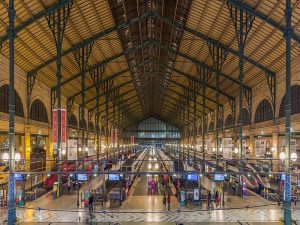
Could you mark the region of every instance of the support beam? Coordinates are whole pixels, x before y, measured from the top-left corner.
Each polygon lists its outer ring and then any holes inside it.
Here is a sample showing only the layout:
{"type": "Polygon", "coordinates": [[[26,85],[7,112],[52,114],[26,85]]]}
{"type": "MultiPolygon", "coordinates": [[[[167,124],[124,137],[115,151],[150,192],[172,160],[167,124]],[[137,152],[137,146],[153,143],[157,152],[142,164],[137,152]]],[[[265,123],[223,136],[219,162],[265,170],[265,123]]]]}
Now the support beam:
{"type": "MultiPolygon", "coordinates": [[[[188,87],[176,81],[172,80],[170,80],[170,82],[184,89],[189,90],[191,91],[190,87],[188,87]]],[[[216,105],[217,103],[216,101],[211,98],[207,97],[206,97],[208,100],[216,105]]],[[[204,97],[203,93],[197,93],[198,95],[204,97]]],[[[222,107],[224,106],[222,104],[218,104],[222,107]]]]}
{"type": "MultiPolygon", "coordinates": [[[[201,39],[209,44],[213,45],[216,47],[221,48],[226,51],[236,56],[238,56],[238,51],[208,36],[203,33],[200,32],[175,21],[174,22],[167,18],[162,16],[155,12],[152,12],[152,17],[163,21],[168,24],[168,25],[173,26],[179,29],[190,33],[201,39]]],[[[275,72],[266,67],[247,56],[245,55],[244,54],[244,59],[248,62],[255,66],[264,71],[268,76],[273,77],[275,76],[275,72]]]]}
{"type": "MultiPolygon", "coordinates": [[[[60,185],[59,188],[62,188],[61,180],[61,161],[62,157],[61,128],[61,82],[62,76],[61,72],[62,66],[62,58],[61,60],[62,52],[62,47],[64,34],[67,23],[69,18],[72,5],[72,0],[70,2],[57,10],[49,14],[46,18],[50,29],[56,44],[57,56],[56,60],[57,68],[57,72],[56,76],[57,80],[57,88],[55,91],[57,98],[57,115],[58,119],[57,126],[58,129],[57,134],[57,146],[54,146],[54,149],[56,149],[58,158],[57,162],[58,168],[58,176],[57,181],[60,185]]],[[[62,189],[59,192],[59,198],[62,194],[62,189]]],[[[52,107],[51,110],[52,112],[52,107]]]]}
{"type": "MultiPolygon", "coordinates": [[[[170,89],[168,90],[173,93],[178,95],[179,97],[188,98],[182,94],[177,92],[177,91],[170,89]]],[[[209,110],[208,111],[208,112],[211,111],[213,111],[213,109],[207,106],[204,107],[209,110]]],[[[202,108],[203,106],[203,104],[198,102],[196,103],[199,104],[202,108]]],[[[175,99],[177,98],[172,97],[175,99]]],[[[178,99],[177,100],[178,102],[178,99]]]]}
{"type": "Polygon", "coordinates": [[[14,121],[15,111],[15,89],[14,91],[15,83],[15,64],[14,60],[15,58],[14,53],[15,47],[15,43],[14,43],[16,35],[15,30],[15,15],[14,0],[9,0],[8,14],[9,22],[7,31],[7,35],[9,40],[9,163],[9,169],[8,192],[9,197],[8,202],[8,208],[7,212],[8,220],[8,224],[16,224],[16,217],[15,196],[15,192],[16,186],[14,174],[15,170],[15,125],[14,121]]]}
{"type": "MultiPolygon", "coordinates": [[[[125,92],[119,95],[117,98],[118,99],[123,97],[126,96],[134,91],[135,91],[135,89],[131,89],[131,90],[125,92]]],[[[125,99],[122,99],[123,102],[127,102],[132,99],[137,97],[137,95],[132,95],[134,96],[131,96],[125,99]]],[[[105,102],[101,104],[100,103],[99,108],[100,108],[104,106],[105,106],[106,103],[105,102]]],[[[106,111],[104,110],[103,110],[99,112],[100,115],[106,111]]],[[[95,110],[95,106],[94,108],[92,108],[88,111],[93,111],[95,110]]],[[[108,110],[110,110],[112,107],[113,106],[109,106],[108,110]]]]}
{"type": "MultiPolygon", "coordinates": [[[[156,61],[158,60],[153,60],[153,61],[161,66],[165,67],[179,74],[180,75],[181,75],[188,79],[188,80],[201,82],[198,78],[181,71],[175,68],[169,67],[168,65],[162,64],[163,63],[156,61]]],[[[219,90],[221,94],[228,98],[234,99],[234,97],[227,93],[221,90],[219,90]]],[[[217,88],[212,86],[212,85],[207,84],[207,87],[215,91],[216,91],[217,88]]]]}
{"type": "MultiPolygon", "coordinates": [[[[56,4],[55,4],[44,10],[36,14],[37,15],[30,16],[30,18],[22,23],[15,27],[15,33],[16,35],[21,31],[27,28],[34,23],[39,20],[50,14],[52,14],[72,2],[72,0],[61,0],[56,4]]],[[[1,37],[0,38],[0,44],[2,44],[8,40],[9,38],[8,34],[6,34],[1,37]]],[[[53,62],[57,60],[55,58],[55,60],[53,62]]]]}
{"type": "MultiPolygon", "coordinates": [[[[113,74],[105,79],[101,78],[101,83],[104,82],[108,82],[108,81],[119,77],[123,74],[130,71],[128,70],[130,69],[126,69],[124,70],[123,70],[119,72],[113,74]]],[[[74,99],[81,94],[81,91],[79,91],[77,92],[71,96],[68,97],[68,99],[74,99]]],[[[88,87],[86,87],[85,92],[86,92],[92,89],[92,88],[96,88],[97,86],[95,82],[93,82],[95,83],[88,87]]],[[[98,70],[100,68],[100,69],[105,67],[105,64],[101,66],[102,67],[97,67],[91,71],[98,70]]]]}
{"type": "MultiPolygon", "coordinates": [[[[90,73],[93,70],[98,67],[102,67],[102,66],[107,64],[112,61],[124,55],[126,55],[136,51],[146,46],[147,46],[153,42],[149,41],[145,41],[144,43],[136,47],[132,48],[131,48],[127,51],[117,54],[113,56],[95,64],[89,67],[89,69],[85,71],[90,73]]],[[[62,86],[72,81],[81,76],[81,73],[78,73],[61,82],[61,84],[62,86]]],[[[57,86],[55,86],[50,89],[57,89],[57,86]]],[[[129,69],[126,71],[124,72],[130,71],[129,69]]]]}
{"type": "Polygon", "coordinates": [[[223,108],[220,108],[219,105],[220,85],[220,76],[224,63],[225,63],[228,52],[222,48],[219,47],[211,44],[208,44],[209,51],[211,58],[213,62],[213,67],[215,68],[216,74],[215,72],[216,82],[216,95],[217,107],[214,120],[215,131],[216,139],[215,145],[216,153],[216,164],[219,165],[219,151],[220,145],[219,140],[218,121],[222,121],[223,124],[223,108]]]}
{"type": "MultiPolygon", "coordinates": [[[[144,18],[148,17],[151,14],[149,13],[145,13],[145,14],[139,17],[136,17],[130,20],[129,20],[125,23],[119,24],[118,26],[109,28],[103,31],[96,34],[92,37],[88,38],[77,44],[62,52],[62,57],[63,57],[71,53],[76,50],[86,46],[93,42],[97,41],[113,32],[114,32],[125,27],[127,27],[131,24],[133,24],[144,18]]],[[[35,67],[35,69],[34,69],[29,72],[28,71],[28,76],[30,76],[35,73],[47,66],[56,61],[56,57],[55,57],[45,61],[45,62],[35,67]]],[[[125,54],[123,53],[121,53],[121,54],[117,56],[118,55],[114,56],[117,58],[120,57],[125,54]]]]}
{"type": "MultiPolygon", "coordinates": [[[[237,39],[239,52],[239,90],[240,88],[239,95],[239,135],[238,133],[239,139],[239,167],[241,168],[243,160],[243,115],[242,111],[243,107],[243,93],[250,93],[247,101],[251,108],[252,108],[252,91],[246,90],[244,92],[244,52],[246,41],[253,24],[255,17],[242,9],[240,9],[228,1],[227,4],[229,11],[231,19],[233,23],[237,39]],[[251,103],[249,100],[251,94],[251,103]]],[[[239,177],[239,193],[243,198],[243,182],[241,174],[239,177]]]]}
{"type": "MultiPolygon", "coordinates": [[[[152,41],[156,46],[160,47],[165,50],[168,51],[172,52],[173,54],[177,54],[177,55],[182,57],[192,62],[197,66],[200,66],[205,68],[213,72],[216,72],[216,70],[212,67],[203,62],[200,61],[179,51],[176,52],[176,51],[170,48],[169,47],[162,44],[157,41],[152,41]]],[[[220,77],[221,76],[225,78],[235,84],[239,84],[239,81],[236,80],[230,76],[223,73],[220,73],[220,77]]],[[[246,90],[247,89],[251,90],[251,88],[243,84],[243,86],[246,90]]]]}
{"type": "MultiPolygon", "coordinates": [[[[287,28],[285,26],[274,20],[268,15],[266,15],[254,9],[246,3],[245,2],[241,3],[241,1],[237,0],[227,0],[227,2],[248,14],[252,16],[260,19],[274,28],[284,34],[287,28]]],[[[296,33],[292,31],[291,34],[291,38],[300,43],[300,36],[296,34],[296,33]]]]}
{"type": "MultiPolygon", "coordinates": [[[[109,91],[107,92],[112,92],[116,90],[123,88],[121,87],[125,87],[129,84],[133,82],[132,81],[128,81],[118,86],[115,87],[111,87],[113,88],[109,91]]],[[[86,105],[87,104],[97,99],[97,97],[94,97],[86,101],[86,105]]],[[[100,98],[104,96],[105,98],[107,94],[110,94],[103,91],[101,95],[99,95],[100,98]]],[[[91,109],[93,110],[97,109],[96,108],[96,106],[91,109]]],[[[136,89],[134,89],[129,92],[127,93],[129,93],[134,90],[136,89]]],[[[124,94],[120,95],[123,96],[123,95],[124,94]]],[[[110,101],[110,100],[111,99],[107,100],[110,101]]]]}
{"type": "Polygon", "coordinates": [[[286,28],[284,34],[286,45],[286,86],[285,109],[285,126],[286,130],[285,135],[286,146],[285,151],[285,158],[284,162],[286,179],[284,184],[284,225],[292,225],[291,204],[292,197],[291,180],[291,173],[290,169],[291,163],[291,123],[290,119],[291,115],[291,108],[292,110],[291,103],[291,44],[293,31],[292,28],[292,5],[291,0],[286,0],[285,16],[286,28]]]}

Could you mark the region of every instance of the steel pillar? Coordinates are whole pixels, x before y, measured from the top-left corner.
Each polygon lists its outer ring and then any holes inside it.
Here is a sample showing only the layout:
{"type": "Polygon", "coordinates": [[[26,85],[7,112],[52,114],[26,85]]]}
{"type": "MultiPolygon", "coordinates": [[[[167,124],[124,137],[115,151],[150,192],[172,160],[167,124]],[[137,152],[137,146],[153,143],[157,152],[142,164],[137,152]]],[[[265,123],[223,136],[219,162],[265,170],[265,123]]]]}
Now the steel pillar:
{"type": "MultiPolygon", "coordinates": [[[[197,66],[197,70],[199,78],[201,82],[202,98],[203,103],[202,114],[202,146],[203,160],[205,160],[205,137],[206,131],[204,125],[205,122],[207,122],[205,118],[206,97],[206,90],[207,84],[210,80],[212,76],[212,71],[204,67],[197,66]]],[[[205,171],[205,166],[204,168],[204,173],[205,171]]]]}
{"type": "Polygon", "coordinates": [[[9,196],[8,209],[7,214],[8,212],[8,224],[15,224],[16,222],[15,194],[15,180],[14,176],[15,164],[15,148],[14,143],[15,131],[14,127],[15,105],[14,80],[14,41],[16,36],[15,31],[15,22],[14,24],[15,17],[14,0],[9,0],[8,15],[9,19],[9,23],[7,31],[8,36],[9,40],[9,171],[8,192],[9,196]]]}
{"type": "Polygon", "coordinates": [[[32,93],[36,78],[37,74],[38,73],[34,73],[33,75],[29,77],[27,75],[27,116],[28,114],[27,118],[27,122],[29,125],[30,113],[30,109],[31,99],[32,93]]]}
{"type": "MultiPolygon", "coordinates": [[[[79,69],[81,73],[81,94],[82,100],[81,107],[79,110],[79,119],[83,125],[84,122],[85,102],[85,96],[86,82],[85,84],[86,78],[86,70],[89,58],[92,50],[93,44],[93,42],[91,42],[91,43],[83,47],[78,49],[73,52],[74,54],[75,61],[77,62],[79,69]]],[[[85,146],[84,129],[81,129],[81,146],[84,153],[85,146]]]]}
{"type": "MultiPolygon", "coordinates": [[[[50,29],[53,35],[55,41],[57,53],[57,58],[56,62],[57,68],[57,75],[56,73],[57,81],[57,85],[56,94],[57,98],[58,126],[58,134],[57,147],[58,163],[57,161],[58,169],[58,180],[57,180],[60,184],[61,180],[61,155],[62,157],[61,150],[61,95],[61,85],[62,73],[61,75],[62,61],[61,59],[62,55],[62,47],[64,34],[67,23],[70,13],[72,5],[72,1],[71,1],[58,10],[46,16],[47,21],[50,29]]],[[[61,4],[61,0],[59,0],[59,4],[61,4]]]]}
{"type": "Polygon", "coordinates": [[[275,124],[276,107],[276,77],[274,76],[270,76],[267,74],[266,73],[266,77],[270,93],[271,100],[272,104],[273,112],[273,120],[275,124]]]}
{"type": "Polygon", "coordinates": [[[216,73],[215,72],[216,78],[216,97],[217,107],[215,116],[214,121],[215,119],[215,130],[216,140],[215,144],[216,152],[216,162],[218,166],[219,164],[219,149],[220,145],[219,141],[219,137],[218,122],[221,118],[221,110],[222,110],[219,105],[220,87],[220,83],[219,83],[221,71],[225,61],[228,53],[225,49],[220,47],[221,46],[216,46],[212,44],[208,43],[209,50],[210,56],[211,56],[216,73]]]}
{"type": "Polygon", "coordinates": [[[105,94],[105,110],[106,122],[105,120],[106,126],[105,138],[106,156],[107,161],[108,159],[108,152],[109,148],[108,133],[109,128],[108,123],[108,104],[110,96],[110,92],[113,87],[114,81],[114,79],[107,81],[103,83],[101,83],[101,86],[102,90],[105,94]]]}
{"type": "Polygon", "coordinates": [[[100,164],[100,160],[99,160],[101,148],[100,143],[101,143],[100,138],[100,132],[101,128],[100,122],[99,118],[100,118],[99,108],[100,102],[100,90],[106,65],[104,64],[103,66],[97,67],[91,70],[90,71],[90,75],[93,81],[96,88],[96,105],[95,122],[96,126],[97,144],[97,161],[98,167],[100,164]],[[97,130],[97,126],[99,126],[100,128],[99,130],[97,130]]]}
{"type": "Polygon", "coordinates": [[[291,123],[290,119],[291,113],[291,42],[293,30],[292,29],[292,21],[291,23],[292,13],[291,0],[286,0],[285,19],[286,24],[286,28],[284,34],[285,39],[286,43],[286,87],[285,110],[285,119],[286,135],[285,133],[286,144],[285,155],[286,153],[285,164],[285,168],[286,178],[284,188],[285,188],[284,197],[284,225],[292,225],[291,210],[291,184],[290,165],[290,161],[291,153],[290,149],[291,131],[291,123]]]}
{"type": "MultiPolygon", "coordinates": [[[[249,14],[242,9],[237,8],[236,6],[228,2],[227,4],[234,27],[237,39],[238,45],[239,67],[239,90],[240,88],[239,95],[239,135],[238,133],[239,139],[239,164],[242,165],[243,147],[243,115],[242,111],[243,107],[244,82],[244,50],[247,37],[252,27],[255,17],[249,14]]],[[[241,186],[243,182],[240,175],[239,188],[239,192],[242,197],[242,188],[241,186]]],[[[251,95],[251,103],[252,101],[252,93],[251,95]]],[[[252,108],[250,112],[251,115],[252,108]]]]}

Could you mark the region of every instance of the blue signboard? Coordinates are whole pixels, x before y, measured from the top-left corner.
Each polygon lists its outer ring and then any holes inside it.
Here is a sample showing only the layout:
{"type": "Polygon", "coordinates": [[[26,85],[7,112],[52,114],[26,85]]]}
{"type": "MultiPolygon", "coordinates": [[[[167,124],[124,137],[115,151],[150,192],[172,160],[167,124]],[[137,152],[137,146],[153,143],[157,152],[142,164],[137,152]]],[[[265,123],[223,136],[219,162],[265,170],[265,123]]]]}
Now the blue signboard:
{"type": "Polygon", "coordinates": [[[224,181],[224,174],[215,174],[214,177],[214,181],[224,181]]]}
{"type": "Polygon", "coordinates": [[[88,179],[88,178],[87,174],[77,174],[77,180],[80,181],[87,181],[88,179]]]}
{"type": "Polygon", "coordinates": [[[112,181],[119,181],[120,179],[120,175],[118,174],[109,174],[109,180],[112,181]]]}
{"type": "Polygon", "coordinates": [[[190,181],[198,181],[198,174],[194,173],[190,173],[192,174],[187,174],[187,180],[190,181]]]}
{"type": "Polygon", "coordinates": [[[23,175],[21,174],[14,174],[15,181],[23,181],[23,175]]]}

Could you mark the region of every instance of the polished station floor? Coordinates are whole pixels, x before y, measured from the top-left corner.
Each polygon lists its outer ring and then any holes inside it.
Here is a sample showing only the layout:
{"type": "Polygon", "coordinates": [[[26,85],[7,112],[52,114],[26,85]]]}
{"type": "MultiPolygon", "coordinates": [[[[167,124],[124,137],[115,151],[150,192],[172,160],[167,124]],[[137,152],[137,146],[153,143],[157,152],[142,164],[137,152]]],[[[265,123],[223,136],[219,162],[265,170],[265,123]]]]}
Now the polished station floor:
{"type": "MultiPolygon", "coordinates": [[[[228,224],[232,225],[239,224],[251,224],[255,225],[266,224],[278,224],[282,214],[282,208],[260,196],[254,194],[248,196],[243,199],[237,196],[225,196],[225,206],[209,210],[204,206],[195,205],[189,204],[183,207],[179,204],[175,196],[176,190],[170,181],[169,188],[164,188],[162,184],[157,185],[156,190],[152,191],[149,188],[149,179],[159,180],[159,172],[167,172],[158,157],[153,162],[154,155],[150,156],[149,151],[146,150],[145,156],[139,170],[140,174],[134,181],[126,199],[121,206],[113,206],[108,203],[101,205],[95,205],[95,210],[91,215],[81,203],[78,208],[76,204],[77,196],[76,191],[71,191],[66,193],[61,197],[57,199],[53,199],[51,192],[43,196],[32,202],[26,204],[25,208],[18,208],[16,213],[21,224],[71,224],[75,223],[84,224],[113,224],[118,223],[123,225],[132,224],[140,225],[145,224],[175,225],[180,223],[192,225],[201,224],[228,224]],[[164,193],[170,193],[171,198],[170,211],[163,203],[163,197],[164,193]],[[147,173],[158,172],[151,175],[147,173]],[[150,162],[153,164],[149,169],[150,162]],[[152,162],[148,159],[152,158],[152,162]]],[[[88,189],[97,188],[103,181],[104,176],[98,176],[83,186],[82,189],[88,189]]],[[[202,177],[202,187],[213,190],[218,185],[213,181],[206,177],[202,177]]],[[[300,208],[294,206],[292,214],[293,218],[300,221],[300,208]]],[[[6,219],[6,211],[2,210],[0,216],[1,225],[6,219]]],[[[164,154],[161,150],[156,150],[155,157],[164,154]]],[[[112,170],[117,170],[121,167],[115,164],[112,170]]]]}

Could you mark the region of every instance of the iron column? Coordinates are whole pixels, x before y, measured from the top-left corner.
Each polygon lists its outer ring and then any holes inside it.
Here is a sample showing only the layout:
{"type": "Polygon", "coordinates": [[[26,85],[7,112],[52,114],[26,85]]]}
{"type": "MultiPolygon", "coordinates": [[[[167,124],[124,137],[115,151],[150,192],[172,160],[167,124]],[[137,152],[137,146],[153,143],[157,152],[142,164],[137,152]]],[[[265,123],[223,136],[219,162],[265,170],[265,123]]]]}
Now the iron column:
{"type": "Polygon", "coordinates": [[[291,216],[291,177],[289,172],[290,162],[290,158],[291,154],[290,149],[291,129],[290,125],[291,105],[291,42],[292,28],[291,21],[292,13],[291,4],[291,0],[286,0],[285,18],[286,24],[286,28],[284,33],[286,44],[286,83],[285,114],[286,119],[285,122],[286,132],[285,136],[286,142],[285,156],[286,154],[285,163],[285,168],[286,178],[284,188],[285,188],[284,201],[284,225],[292,225],[291,216]]]}
{"type": "Polygon", "coordinates": [[[14,85],[14,49],[15,29],[14,18],[15,20],[14,0],[10,0],[9,3],[8,13],[9,21],[9,25],[7,31],[9,39],[9,178],[8,191],[9,195],[8,216],[8,224],[15,224],[16,220],[15,195],[15,181],[14,177],[15,161],[14,136],[15,136],[14,125],[15,106],[14,85]]]}

